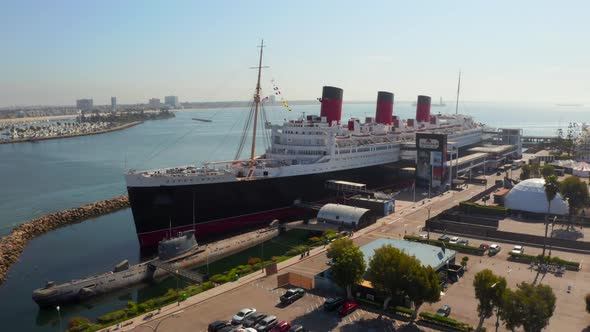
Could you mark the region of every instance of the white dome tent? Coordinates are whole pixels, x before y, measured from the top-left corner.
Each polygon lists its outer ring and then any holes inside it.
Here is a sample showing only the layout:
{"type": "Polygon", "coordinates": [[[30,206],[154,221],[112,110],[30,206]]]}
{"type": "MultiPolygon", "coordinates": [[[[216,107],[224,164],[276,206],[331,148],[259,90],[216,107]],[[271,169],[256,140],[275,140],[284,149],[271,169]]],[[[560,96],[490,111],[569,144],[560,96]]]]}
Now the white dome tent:
{"type": "MultiPolygon", "coordinates": [[[[525,180],[517,184],[507,195],[505,199],[505,207],[509,209],[514,210],[536,213],[547,213],[548,209],[548,204],[544,189],[545,180],[541,178],[534,178],[525,180]]],[[[555,197],[551,202],[551,208],[550,213],[557,215],[566,215],[568,212],[568,205],[559,193],[555,197]]]]}
{"type": "Polygon", "coordinates": [[[590,164],[589,164],[585,162],[579,162],[574,166],[572,170],[572,174],[575,176],[587,178],[590,177],[590,164]]]}

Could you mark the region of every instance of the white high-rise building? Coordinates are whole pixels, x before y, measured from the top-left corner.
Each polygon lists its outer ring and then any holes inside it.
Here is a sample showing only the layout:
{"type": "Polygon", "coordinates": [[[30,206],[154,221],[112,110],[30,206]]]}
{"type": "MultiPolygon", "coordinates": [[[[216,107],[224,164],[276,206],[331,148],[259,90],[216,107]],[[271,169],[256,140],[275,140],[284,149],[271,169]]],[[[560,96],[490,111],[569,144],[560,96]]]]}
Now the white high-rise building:
{"type": "Polygon", "coordinates": [[[178,96],[166,96],[165,99],[165,105],[166,105],[172,108],[179,108],[180,105],[179,102],[178,96]]]}
{"type": "Polygon", "coordinates": [[[159,98],[153,98],[149,99],[149,106],[152,108],[159,108],[161,107],[161,103],[159,98]]]}

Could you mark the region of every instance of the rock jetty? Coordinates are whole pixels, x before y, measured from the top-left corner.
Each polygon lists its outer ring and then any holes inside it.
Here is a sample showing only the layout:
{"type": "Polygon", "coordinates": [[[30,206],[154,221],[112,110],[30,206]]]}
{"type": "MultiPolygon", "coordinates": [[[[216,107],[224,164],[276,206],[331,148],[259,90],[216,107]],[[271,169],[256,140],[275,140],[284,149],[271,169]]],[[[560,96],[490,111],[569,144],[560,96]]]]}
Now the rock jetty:
{"type": "Polygon", "coordinates": [[[14,228],[10,234],[0,238],[0,285],[3,283],[12,264],[18,261],[20,255],[29,241],[38,236],[64,226],[80,222],[87,219],[110,213],[129,207],[129,203],[128,196],[125,195],[109,199],[54,213],[30,220],[14,228]]]}

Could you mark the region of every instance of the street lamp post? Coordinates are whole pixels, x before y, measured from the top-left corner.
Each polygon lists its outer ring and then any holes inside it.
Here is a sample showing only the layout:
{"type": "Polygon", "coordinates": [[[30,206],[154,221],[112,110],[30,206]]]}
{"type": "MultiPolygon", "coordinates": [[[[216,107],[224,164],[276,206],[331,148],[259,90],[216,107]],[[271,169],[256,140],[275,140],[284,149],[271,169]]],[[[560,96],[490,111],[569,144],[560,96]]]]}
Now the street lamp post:
{"type": "Polygon", "coordinates": [[[174,271],[176,272],[176,285],[177,301],[177,306],[181,305],[180,304],[180,301],[179,286],[178,270],[174,271]]]}
{"type": "Polygon", "coordinates": [[[58,314],[59,324],[59,331],[62,331],[62,323],[61,319],[60,306],[57,306],[56,309],[58,314]]]}
{"type": "MultiPolygon", "coordinates": [[[[428,217],[427,221],[430,220],[431,207],[430,206],[427,208],[428,212],[428,217]]],[[[427,227],[427,238],[428,240],[430,239],[429,232],[429,228],[431,227],[427,227]]]]}

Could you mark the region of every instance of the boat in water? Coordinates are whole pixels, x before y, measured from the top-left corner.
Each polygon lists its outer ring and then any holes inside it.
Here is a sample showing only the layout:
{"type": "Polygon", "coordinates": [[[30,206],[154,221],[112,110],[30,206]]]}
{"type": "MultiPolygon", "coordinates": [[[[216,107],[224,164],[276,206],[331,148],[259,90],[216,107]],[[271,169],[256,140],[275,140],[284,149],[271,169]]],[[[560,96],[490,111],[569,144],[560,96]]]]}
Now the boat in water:
{"type": "Polygon", "coordinates": [[[197,118],[193,118],[191,119],[195,121],[206,122],[212,122],[212,120],[208,119],[197,118]]]}
{"type": "Polygon", "coordinates": [[[190,230],[160,241],[158,247],[158,257],[143,263],[130,266],[128,260],[123,261],[115,266],[113,270],[103,274],[59,284],[49,280],[44,288],[33,290],[32,299],[41,307],[47,307],[83,301],[96,296],[104,294],[142,282],[150,281],[166,275],[166,270],[156,268],[188,258],[201,252],[195,238],[194,231],[190,230]]]}
{"type": "MultiPolygon", "coordinates": [[[[296,119],[285,121],[282,125],[266,124],[264,129],[270,131],[270,146],[260,156],[255,153],[257,125],[261,106],[260,84],[263,52],[261,46],[252,116],[253,123],[252,144],[249,158],[239,159],[239,152],[234,160],[141,171],[131,170],[124,174],[138,239],[142,247],[154,246],[168,233],[168,227],[164,220],[172,219],[177,231],[194,228],[201,242],[267,225],[274,220],[285,222],[306,218],[310,212],[298,206],[297,202],[327,202],[331,194],[325,183],[329,180],[340,180],[366,184],[367,189],[410,186],[414,179],[402,180],[403,168],[416,165],[416,156],[404,156],[406,147],[415,147],[416,133],[444,133],[457,149],[472,146],[482,141],[483,126],[475,122],[472,117],[460,114],[430,115],[431,97],[418,96],[415,118],[405,120],[393,115],[394,94],[386,91],[378,91],[375,117],[368,117],[363,121],[357,118],[341,121],[343,90],[332,86],[323,86],[319,115],[303,115],[296,119]]],[[[266,123],[261,115],[260,123],[266,123]]]]}

